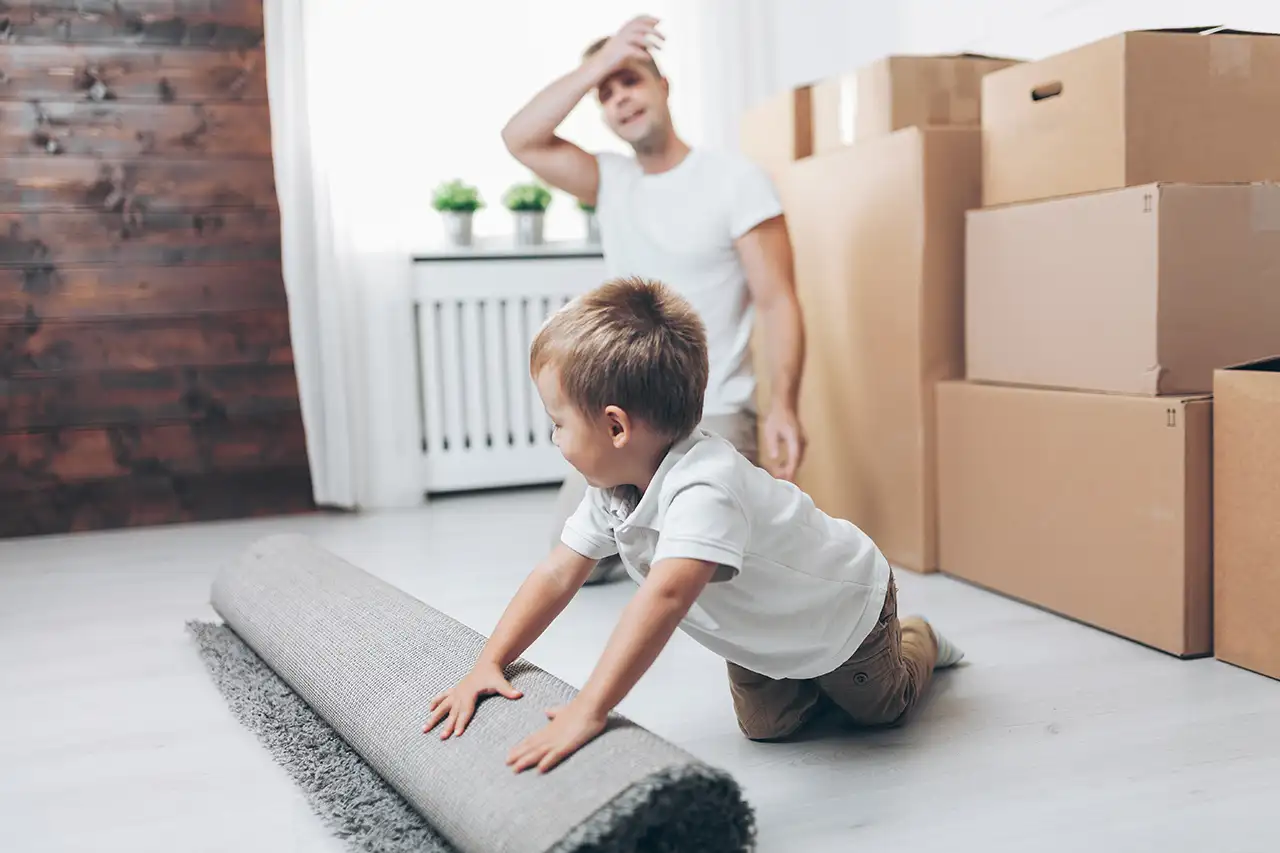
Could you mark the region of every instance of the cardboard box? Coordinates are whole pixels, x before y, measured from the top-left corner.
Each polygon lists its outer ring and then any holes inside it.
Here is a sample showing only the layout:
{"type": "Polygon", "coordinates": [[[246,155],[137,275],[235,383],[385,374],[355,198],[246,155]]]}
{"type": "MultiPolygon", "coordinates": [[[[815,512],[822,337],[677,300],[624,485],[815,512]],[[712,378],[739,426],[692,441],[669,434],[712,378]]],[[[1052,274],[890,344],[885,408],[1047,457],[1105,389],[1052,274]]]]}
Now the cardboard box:
{"type": "Polygon", "coordinates": [[[1215,654],[1219,659],[1276,678],[1280,678],[1280,356],[1234,369],[1219,370],[1215,376],[1215,469],[1215,654]]]}
{"type": "Polygon", "coordinates": [[[1280,180],[1280,37],[1219,31],[1209,35],[1185,31],[1140,31],[1121,34],[1053,57],[1000,70],[983,78],[984,182],[983,202],[985,206],[1159,182],[1210,183],[1280,180]]]}
{"type": "Polygon", "coordinates": [[[1211,653],[1212,577],[1211,508],[1211,400],[1207,398],[1149,398],[996,386],[956,381],[938,387],[941,570],[996,591],[1181,657],[1211,653]]]}
{"type": "Polygon", "coordinates": [[[821,81],[813,86],[814,153],[827,153],[855,142],[913,126],[930,127],[979,127],[981,122],[981,79],[987,73],[1016,64],[1017,60],[970,54],[950,55],[901,55],[885,57],[858,70],[821,81]]]}
{"type": "Polygon", "coordinates": [[[850,520],[872,536],[891,562],[902,568],[924,572],[937,568],[934,382],[963,375],[963,212],[977,203],[980,191],[980,130],[909,128],[793,164],[778,181],[794,247],[796,280],[807,337],[807,354],[801,392],[801,416],[811,444],[797,481],[827,513],[850,520]]]}
{"type": "Polygon", "coordinates": [[[1152,395],[1209,393],[1215,369],[1280,352],[1280,184],[1250,185],[1154,185],[969,212],[967,235],[967,376],[973,380],[1152,395]]]}
{"type": "Polygon", "coordinates": [[[792,162],[810,156],[813,152],[813,129],[811,87],[803,86],[776,94],[753,105],[745,111],[740,123],[740,146],[743,154],[774,176],[792,162]]]}

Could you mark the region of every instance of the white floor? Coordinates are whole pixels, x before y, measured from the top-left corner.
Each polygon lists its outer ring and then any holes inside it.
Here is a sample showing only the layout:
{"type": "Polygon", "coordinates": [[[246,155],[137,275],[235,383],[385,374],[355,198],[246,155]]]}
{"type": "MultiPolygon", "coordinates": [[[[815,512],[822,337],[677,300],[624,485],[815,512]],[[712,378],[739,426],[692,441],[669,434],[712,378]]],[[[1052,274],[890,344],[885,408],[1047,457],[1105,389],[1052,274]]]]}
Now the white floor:
{"type": "MultiPolygon", "coordinates": [[[[940,677],[924,711],[904,730],[785,745],[753,745],[740,737],[732,719],[722,663],[679,634],[621,710],[656,732],[737,775],[758,812],[762,850],[783,853],[862,850],[1101,851],[1273,851],[1280,848],[1280,824],[1272,812],[1280,785],[1280,684],[1208,659],[1186,663],[941,577],[899,574],[903,610],[926,614],[969,652],[969,665],[940,677]]],[[[257,537],[278,530],[298,531],[486,633],[545,542],[551,492],[534,491],[442,500],[421,511],[360,517],[308,517],[0,542],[0,850],[10,853],[57,851],[340,851],[287,778],[228,713],[183,633],[183,620],[211,616],[207,585],[219,564],[257,537]]],[[[528,656],[571,683],[581,684],[631,589],[620,584],[585,590],[528,656]]]]}

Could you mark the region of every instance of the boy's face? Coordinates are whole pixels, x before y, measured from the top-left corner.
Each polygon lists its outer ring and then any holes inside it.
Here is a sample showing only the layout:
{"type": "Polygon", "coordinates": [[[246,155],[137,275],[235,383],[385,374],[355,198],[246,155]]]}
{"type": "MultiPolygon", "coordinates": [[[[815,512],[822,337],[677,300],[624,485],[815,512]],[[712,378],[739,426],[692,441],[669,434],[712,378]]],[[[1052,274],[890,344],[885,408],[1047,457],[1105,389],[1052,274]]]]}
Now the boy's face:
{"type": "Polygon", "coordinates": [[[554,426],[553,441],[567,461],[593,486],[600,488],[612,488],[625,483],[622,475],[624,452],[629,440],[627,419],[614,406],[594,417],[590,417],[582,412],[564,396],[557,369],[549,365],[536,376],[535,383],[546,411],[554,426]]]}

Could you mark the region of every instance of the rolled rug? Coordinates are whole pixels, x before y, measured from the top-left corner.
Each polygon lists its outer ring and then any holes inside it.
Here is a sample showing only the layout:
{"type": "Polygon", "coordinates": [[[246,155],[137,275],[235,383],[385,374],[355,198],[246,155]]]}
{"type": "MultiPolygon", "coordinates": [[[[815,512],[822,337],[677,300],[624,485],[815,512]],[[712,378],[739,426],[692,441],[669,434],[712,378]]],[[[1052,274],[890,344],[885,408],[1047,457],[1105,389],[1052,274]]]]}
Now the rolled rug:
{"type": "Polygon", "coordinates": [[[735,780],[620,715],[613,715],[606,731],[549,773],[513,773],[504,761],[511,747],[546,723],[544,709],[569,702],[575,689],[522,659],[506,672],[523,697],[516,701],[493,699],[482,702],[464,736],[446,741],[422,731],[432,698],[467,674],[487,639],[482,635],[298,535],[281,535],[260,540],[216,576],[211,601],[226,626],[194,623],[190,626],[216,682],[238,715],[308,791],[313,804],[361,850],[456,851],[460,853],[619,853],[626,851],[745,851],[754,844],[754,818],[735,780]]]}

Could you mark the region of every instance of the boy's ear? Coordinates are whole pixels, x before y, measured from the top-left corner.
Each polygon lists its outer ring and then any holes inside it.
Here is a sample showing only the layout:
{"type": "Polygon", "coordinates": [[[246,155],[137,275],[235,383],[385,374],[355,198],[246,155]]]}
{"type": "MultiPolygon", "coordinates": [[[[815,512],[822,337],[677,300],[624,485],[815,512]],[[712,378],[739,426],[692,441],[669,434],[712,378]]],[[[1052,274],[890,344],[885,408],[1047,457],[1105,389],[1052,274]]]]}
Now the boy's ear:
{"type": "Polygon", "coordinates": [[[622,448],[628,443],[632,427],[629,417],[625,411],[617,406],[611,405],[605,408],[605,416],[610,432],[610,436],[615,448],[622,448]]]}

